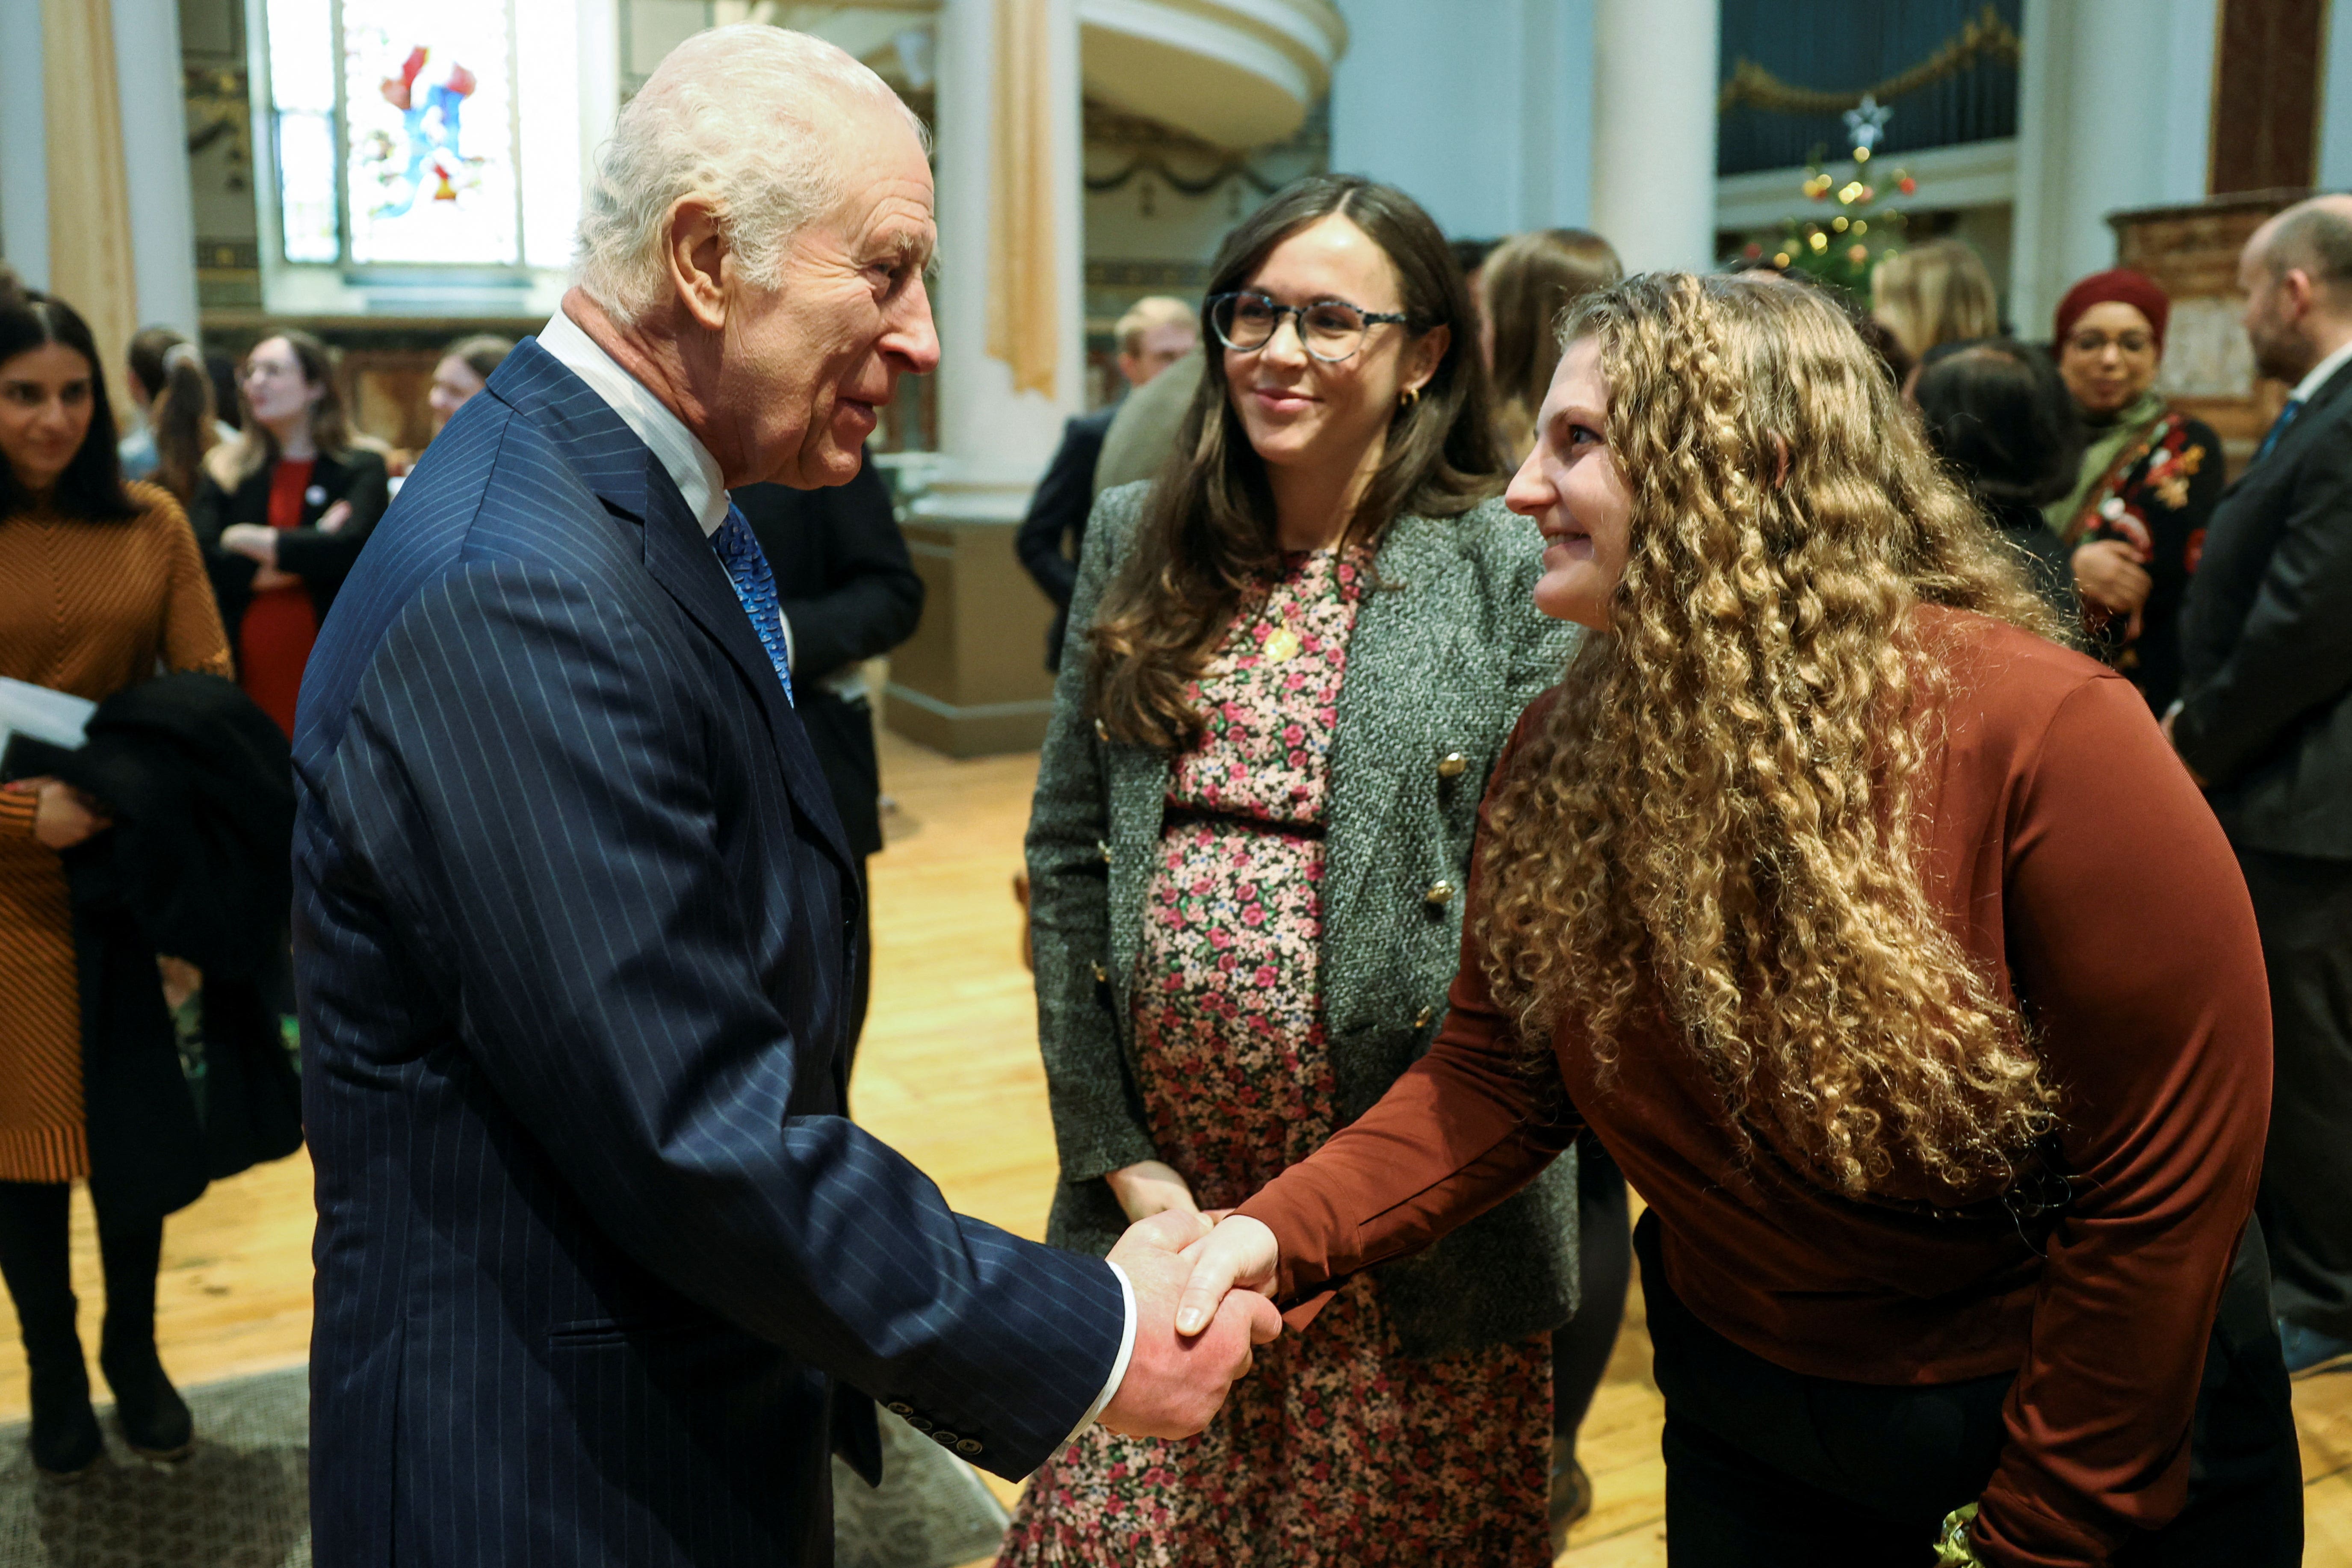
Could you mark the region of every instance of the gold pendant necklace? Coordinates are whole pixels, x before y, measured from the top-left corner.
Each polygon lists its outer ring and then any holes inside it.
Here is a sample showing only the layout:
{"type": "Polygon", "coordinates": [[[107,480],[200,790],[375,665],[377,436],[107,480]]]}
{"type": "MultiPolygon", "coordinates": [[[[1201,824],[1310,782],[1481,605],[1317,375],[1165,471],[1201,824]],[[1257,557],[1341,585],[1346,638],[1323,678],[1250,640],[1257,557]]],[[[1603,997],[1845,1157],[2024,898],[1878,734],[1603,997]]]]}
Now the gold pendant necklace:
{"type": "Polygon", "coordinates": [[[1263,656],[1271,662],[1277,663],[1286,662],[1297,655],[1302,646],[1301,638],[1292,626],[1285,625],[1272,633],[1262,646],[1263,656]]]}

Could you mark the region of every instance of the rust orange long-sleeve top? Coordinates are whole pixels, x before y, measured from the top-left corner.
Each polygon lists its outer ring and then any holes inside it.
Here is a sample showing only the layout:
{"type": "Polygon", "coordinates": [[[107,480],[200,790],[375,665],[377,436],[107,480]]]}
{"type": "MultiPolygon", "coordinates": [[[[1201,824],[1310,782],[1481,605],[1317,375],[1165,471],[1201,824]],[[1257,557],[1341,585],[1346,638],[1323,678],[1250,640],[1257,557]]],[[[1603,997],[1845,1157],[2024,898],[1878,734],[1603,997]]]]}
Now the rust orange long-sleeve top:
{"type": "Polygon", "coordinates": [[[1891,1385],[2017,1373],[2005,1408],[2006,1443],[1972,1536],[1986,1563],[2005,1565],[2095,1565],[2131,1530],[2162,1525],[2184,1503],[2191,1415],[2219,1296],[2256,1190],[2271,1094],[2270,1019],[2260,946],[2242,877],[2219,826],[2131,686],[2088,659],[1977,616],[1925,607],[1919,628],[1945,660],[1944,742],[1917,789],[1926,884],[1974,963],[2021,1000],[2064,1103],[2055,1157],[2063,1205],[2036,1221],[1989,1188],[1958,1208],[1843,1198],[1801,1173],[1801,1163],[1735,1136],[1697,1053],[1666,1030],[1621,1038],[1612,1073],[1600,1074],[1572,1018],[1551,1041],[1571,1110],[1552,1104],[1489,995],[1475,936],[1467,935],[1448,1021],[1432,1048],[1371,1110],[1242,1206],[1279,1238],[1284,1302],[1424,1244],[1515,1191],[1588,1125],[1657,1214],[1668,1281],[1704,1322],[1756,1354],[1801,1373],[1891,1385]]]}

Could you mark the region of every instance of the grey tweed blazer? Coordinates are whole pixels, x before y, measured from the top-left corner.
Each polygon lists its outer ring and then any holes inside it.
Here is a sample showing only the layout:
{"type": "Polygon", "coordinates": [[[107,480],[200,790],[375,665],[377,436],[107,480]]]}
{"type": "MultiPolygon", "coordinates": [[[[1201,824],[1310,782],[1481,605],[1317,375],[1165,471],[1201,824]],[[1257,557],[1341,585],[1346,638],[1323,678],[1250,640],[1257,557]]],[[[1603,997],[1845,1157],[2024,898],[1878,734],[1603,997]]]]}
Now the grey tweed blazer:
{"type": "MultiPolygon", "coordinates": [[[[1340,1123],[1358,1118],[1428,1048],[1458,963],[1464,887],[1481,796],[1501,748],[1524,705],[1560,677],[1578,633],[1537,613],[1529,598],[1541,549],[1534,528],[1492,500],[1456,519],[1399,518],[1375,558],[1381,584],[1361,605],[1349,646],[1332,749],[1321,963],[1324,1009],[1340,1123]]],[[[1130,1066],[1132,985],[1171,763],[1165,753],[1099,739],[1086,701],[1091,619],[1138,527],[1148,483],[1112,489],[1097,500],[1087,531],[1026,844],[1041,1042],[1062,1169],[1047,1239],[1065,1247],[1106,1253],[1127,1224],[1102,1175],[1158,1157],[1130,1066]]],[[[1576,1181],[1572,1152],[1521,1193],[1419,1255],[1377,1270],[1406,1352],[1427,1357],[1555,1328],[1576,1308],[1576,1181]]]]}

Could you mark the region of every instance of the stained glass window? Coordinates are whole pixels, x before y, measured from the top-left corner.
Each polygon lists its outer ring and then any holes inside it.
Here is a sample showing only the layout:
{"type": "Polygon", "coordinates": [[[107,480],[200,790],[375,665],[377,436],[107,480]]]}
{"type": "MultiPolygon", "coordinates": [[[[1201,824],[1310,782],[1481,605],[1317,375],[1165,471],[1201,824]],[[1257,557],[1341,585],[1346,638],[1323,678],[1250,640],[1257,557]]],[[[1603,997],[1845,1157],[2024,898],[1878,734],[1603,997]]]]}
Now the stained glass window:
{"type": "Polygon", "coordinates": [[[266,0],[280,229],[287,261],[373,266],[562,267],[578,214],[581,140],[577,11],[572,0],[266,0]]]}

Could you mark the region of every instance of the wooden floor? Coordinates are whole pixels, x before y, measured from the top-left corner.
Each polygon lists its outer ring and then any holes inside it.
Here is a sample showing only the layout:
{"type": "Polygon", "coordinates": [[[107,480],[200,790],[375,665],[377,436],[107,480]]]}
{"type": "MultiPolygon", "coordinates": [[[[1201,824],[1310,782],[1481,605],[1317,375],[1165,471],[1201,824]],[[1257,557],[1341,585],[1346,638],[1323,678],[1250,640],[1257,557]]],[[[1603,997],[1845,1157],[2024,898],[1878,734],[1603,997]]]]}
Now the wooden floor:
{"type": "MultiPolygon", "coordinates": [[[[877,946],[874,1003],[852,1095],[856,1117],[931,1173],[957,1207],[1034,1237],[1042,1235],[1055,1164],[1028,978],[1018,959],[1019,922],[1010,894],[1034,768],[1034,756],[956,763],[886,736],[885,784],[898,805],[889,822],[890,846],[873,864],[877,946]]],[[[311,1212],[308,1161],[299,1155],[216,1186],[168,1225],[158,1316],[165,1362],[184,1386],[300,1363],[307,1353],[311,1212]]],[[[1664,1563],[1659,1396],[1650,1381],[1638,1287],[1617,1350],[1583,1434],[1582,1455],[1595,1479],[1599,1503],[1560,1562],[1574,1568],[1648,1568],[1664,1563]]],[[[2297,1384],[2310,1537],[2305,1561],[2315,1568],[2352,1568],[2352,1373],[2297,1384]]],[[[88,1202],[76,1195],[75,1263],[87,1343],[95,1352],[100,1293],[88,1202]]],[[[0,1422],[22,1416],[26,1385],[13,1316],[0,1301],[0,1422]]]]}

